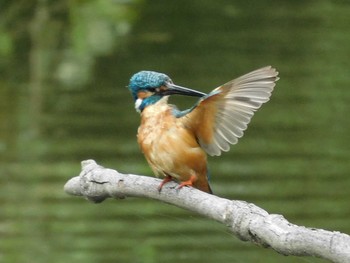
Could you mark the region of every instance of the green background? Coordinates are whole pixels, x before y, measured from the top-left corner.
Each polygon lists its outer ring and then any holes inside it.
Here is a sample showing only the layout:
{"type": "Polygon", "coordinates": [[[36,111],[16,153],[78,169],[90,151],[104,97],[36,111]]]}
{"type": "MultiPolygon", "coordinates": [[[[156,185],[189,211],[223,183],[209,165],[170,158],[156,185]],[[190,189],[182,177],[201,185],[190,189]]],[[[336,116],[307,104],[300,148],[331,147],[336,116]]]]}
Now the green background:
{"type": "MultiPolygon", "coordinates": [[[[350,2],[325,0],[239,1],[220,0],[134,1],[91,0],[71,1],[15,1],[3,0],[0,6],[0,262],[213,262],[326,262],[315,258],[287,257],[239,240],[228,232],[224,226],[175,207],[155,201],[142,199],[108,200],[98,205],[65,194],[62,189],[66,181],[80,172],[80,161],[90,158],[105,166],[126,173],[153,175],[137,146],[136,138],[139,116],[134,109],[134,103],[126,87],[132,74],[143,69],[160,71],[169,75],[176,84],[206,92],[242,74],[266,65],[272,65],[280,71],[280,79],[270,101],[257,112],[239,144],[220,157],[209,158],[212,188],[218,196],[251,202],[270,212],[284,215],[290,222],[300,225],[350,233],[350,175],[350,137],[350,59],[350,2]]],[[[196,100],[178,97],[171,100],[183,109],[192,105],[196,100]]]]}

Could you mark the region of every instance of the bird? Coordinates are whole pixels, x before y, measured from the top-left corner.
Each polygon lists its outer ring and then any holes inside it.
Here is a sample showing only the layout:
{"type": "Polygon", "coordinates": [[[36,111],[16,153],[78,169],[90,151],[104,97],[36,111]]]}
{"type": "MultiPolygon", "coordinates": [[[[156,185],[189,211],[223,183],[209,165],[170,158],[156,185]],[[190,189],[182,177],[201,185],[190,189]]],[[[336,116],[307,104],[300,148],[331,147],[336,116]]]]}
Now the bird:
{"type": "Polygon", "coordinates": [[[260,108],[262,104],[268,101],[278,79],[278,71],[270,66],[266,66],[232,80],[216,88],[207,94],[199,91],[174,84],[170,77],[166,74],[153,71],[140,71],[131,77],[128,87],[134,100],[136,110],[141,116],[141,123],[137,132],[137,139],[139,146],[156,177],[163,179],[158,188],[159,193],[167,182],[174,181],[179,183],[178,190],[187,185],[208,193],[213,193],[208,181],[209,173],[207,162],[207,155],[214,156],[220,156],[222,152],[230,151],[230,146],[236,144],[243,134],[256,110],[260,108]],[[174,105],[168,104],[168,98],[173,95],[180,95],[198,97],[198,101],[191,108],[181,111],[174,105]]]}

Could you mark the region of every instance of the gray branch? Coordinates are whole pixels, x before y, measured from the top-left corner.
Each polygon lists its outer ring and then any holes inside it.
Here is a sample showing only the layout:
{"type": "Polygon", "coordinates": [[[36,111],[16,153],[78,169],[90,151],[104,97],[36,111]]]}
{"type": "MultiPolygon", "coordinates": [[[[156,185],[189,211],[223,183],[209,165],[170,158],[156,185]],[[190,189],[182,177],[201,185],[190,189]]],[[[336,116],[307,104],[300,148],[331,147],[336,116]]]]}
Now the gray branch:
{"type": "Polygon", "coordinates": [[[233,234],[244,241],[249,241],[264,247],[269,247],[283,255],[306,256],[313,256],[329,260],[333,262],[350,262],[350,236],[346,234],[294,225],[286,220],[282,215],[271,214],[253,204],[242,201],[230,200],[206,193],[190,187],[185,187],[180,190],[176,189],[177,184],[173,182],[167,183],[159,194],[157,188],[161,182],[158,178],[129,174],[122,174],[114,170],[102,167],[92,160],[82,161],[82,170],[79,176],[69,180],[64,187],[65,192],[72,195],[83,196],[89,200],[98,203],[108,198],[123,199],[127,197],[144,197],[154,199],[192,211],[225,224],[233,234]]]}

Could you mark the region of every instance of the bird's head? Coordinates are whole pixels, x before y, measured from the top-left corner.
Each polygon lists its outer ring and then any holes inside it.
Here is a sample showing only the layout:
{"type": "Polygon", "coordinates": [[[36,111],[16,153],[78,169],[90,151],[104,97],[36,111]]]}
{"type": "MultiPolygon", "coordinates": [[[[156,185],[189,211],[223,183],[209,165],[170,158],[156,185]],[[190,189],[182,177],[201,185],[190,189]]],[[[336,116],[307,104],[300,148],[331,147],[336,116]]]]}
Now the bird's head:
{"type": "Polygon", "coordinates": [[[190,89],[176,85],[172,81],[166,74],[156,72],[152,71],[140,71],[132,76],[128,87],[131,92],[133,97],[135,101],[135,107],[137,111],[141,112],[144,108],[157,102],[165,96],[176,94],[191,96],[200,97],[207,95],[201,92],[190,89]]]}

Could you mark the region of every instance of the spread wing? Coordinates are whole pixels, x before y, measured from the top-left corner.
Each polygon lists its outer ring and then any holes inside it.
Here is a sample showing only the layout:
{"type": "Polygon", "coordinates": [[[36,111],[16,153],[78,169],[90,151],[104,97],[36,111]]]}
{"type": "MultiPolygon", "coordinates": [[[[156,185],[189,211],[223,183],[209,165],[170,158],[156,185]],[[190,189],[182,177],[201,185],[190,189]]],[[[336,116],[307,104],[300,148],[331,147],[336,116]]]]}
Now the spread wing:
{"type": "Polygon", "coordinates": [[[201,147],[211,156],[217,156],[221,154],[221,151],[228,151],[230,148],[230,144],[236,144],[243,134],[255,111],[260,108],[262,104],[268,101],[278,78],[278,73],[271,65],[251,72],[227,83],[215,89],[210,93],[199,100],[195,106],[180,118],[184,125],[193,131],[201,147]]]}

